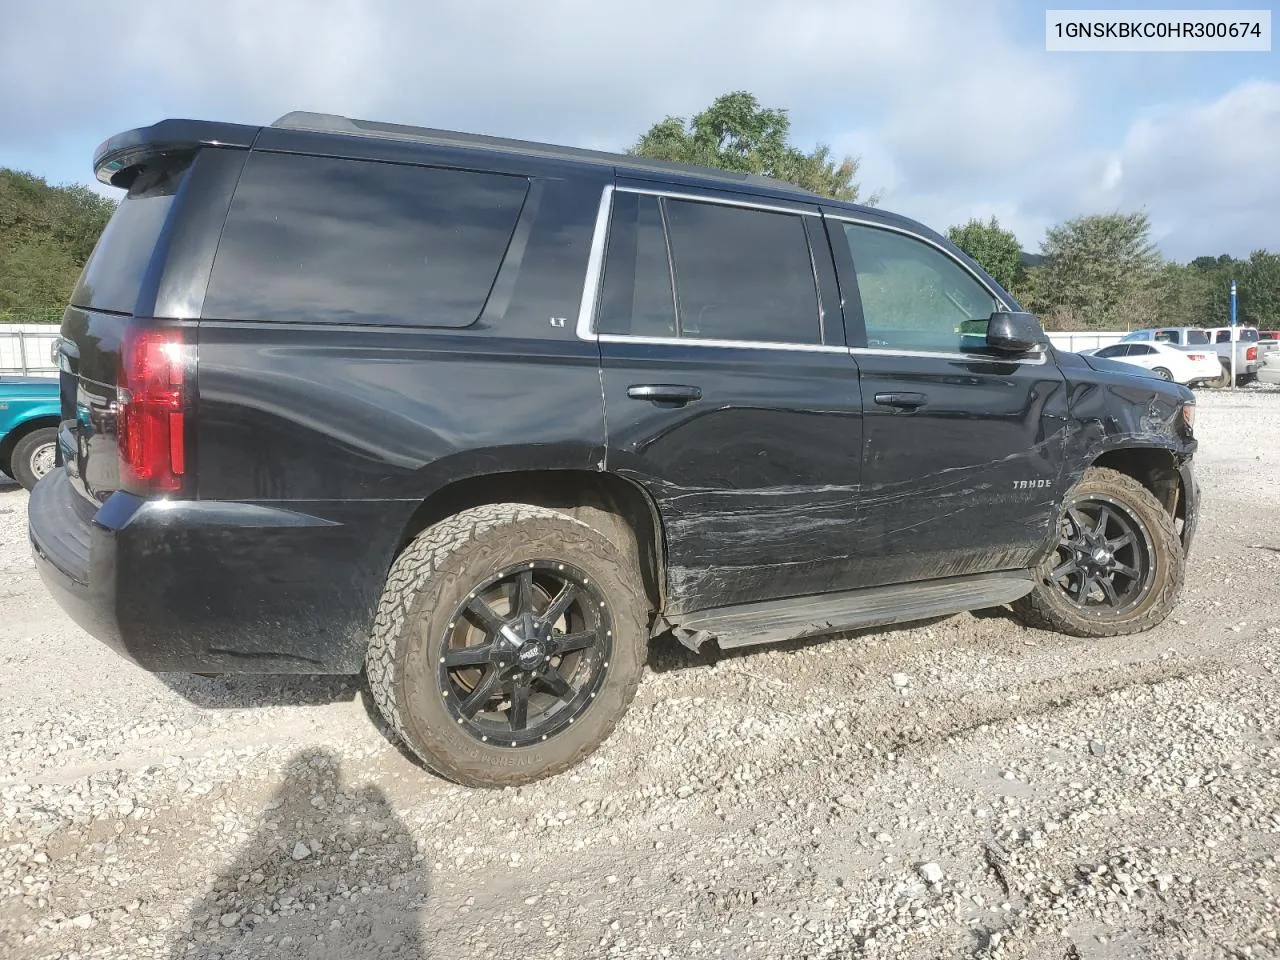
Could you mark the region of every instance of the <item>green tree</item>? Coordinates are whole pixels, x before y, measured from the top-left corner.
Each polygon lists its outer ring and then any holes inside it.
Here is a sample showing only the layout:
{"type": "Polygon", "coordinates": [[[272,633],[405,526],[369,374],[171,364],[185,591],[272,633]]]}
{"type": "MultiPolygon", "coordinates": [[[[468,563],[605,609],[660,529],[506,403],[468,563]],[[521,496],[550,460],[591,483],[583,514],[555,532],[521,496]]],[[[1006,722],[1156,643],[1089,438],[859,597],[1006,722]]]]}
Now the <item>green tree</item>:
{"type": "Polygon", "coordinates": [[[1059,323],[1066,323],[1079,328],[1125,329],[1145,326],[1160,321],[1160,280],[1161,255],[1150,239],[1150,223],[1146,212],[1080,216],[1050,229],[1040,247],[1044,260],[1037,272],[1030,306],[1059,323]]]}
{"type": "Polygon", "coordinates": [[[58,311],[65,306],[82,268],[116,206],[113,202],[82,186],[52,186],[33,174],[0,168],[0,322],[58,311]]]}
{"type": "MultiPolygon", "coordinates": [[[[741,173],[759,173],[787,181],[817,193],[841,200],[859,202],[860,187],[856,180],[860,161],[852,156],[834,160],[829,147],[820,143],[807,153],[789,143],[790,119],[786,109],[762,107],[755,96],[743,90],[719,96],[710,106],[689,120],[670,116],[652,126],[629,151],[632,155],[720,168],[741,173]]],[[[863,203],[874,204],[879,197],[862,198],[863,203]]]]}
{"type": "Polygon", "coordinates": [[[1264,329],[1280,329],[1280,255],[1263,250],[1254,250],[1247,261],[1240,262],[1238,266],[1238,322],[1264,329]]]}
{"type": "Polygon", "coordinates": [[[975,260],[1005,289],[1013,292],[1021,285],[1025,271],[1020,244],[1013,233],[1000,227],[997,219],[993,215],[987,223],[972,219],[962,226],[951,226],[947,232],[948,238],[975,260]]]}

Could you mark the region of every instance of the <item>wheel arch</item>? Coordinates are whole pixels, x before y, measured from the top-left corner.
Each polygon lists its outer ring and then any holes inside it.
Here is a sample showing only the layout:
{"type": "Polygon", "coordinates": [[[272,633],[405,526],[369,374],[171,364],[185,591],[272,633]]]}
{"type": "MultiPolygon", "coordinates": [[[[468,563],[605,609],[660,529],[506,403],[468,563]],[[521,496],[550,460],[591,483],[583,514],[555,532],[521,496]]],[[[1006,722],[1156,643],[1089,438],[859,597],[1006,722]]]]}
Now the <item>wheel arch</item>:
{"type": "Polygon", "coordinates": [[[1178,457],[1168,448],[1149,446],[1132,446],[1112,449],[1098,455],[1089,466],[1109,468],[1133,478],[1149,490],[1170,515],[1177,517],[1180,505],[1184,500],[1178,457]]]}
{"type": "Polygon", "coordinates": [[[21,439],[35,430],[42,428],[51,427],[55,428],[59,426],[60,418],[56,415],[35,415],[21,421],[13,426],[0,440],[0,470],[7,475],[12,476],[10,469],[13,450],[21,439]]]}
{"type": "Polygon", "coordinates": [[[661,612],[665,601],[666,547],[660,514],[650,495],[639,486],[614,473],[577,469],[536,469],[480,474],[456,480],[431,493],[416,507],[405,526],[395,550],[396,557],[412,539],[428,527],[465,509],[492,503],[522,503],[559,510],[602,530],[607,536],[633,538],[645,590],[656,611],[661,612]]]}

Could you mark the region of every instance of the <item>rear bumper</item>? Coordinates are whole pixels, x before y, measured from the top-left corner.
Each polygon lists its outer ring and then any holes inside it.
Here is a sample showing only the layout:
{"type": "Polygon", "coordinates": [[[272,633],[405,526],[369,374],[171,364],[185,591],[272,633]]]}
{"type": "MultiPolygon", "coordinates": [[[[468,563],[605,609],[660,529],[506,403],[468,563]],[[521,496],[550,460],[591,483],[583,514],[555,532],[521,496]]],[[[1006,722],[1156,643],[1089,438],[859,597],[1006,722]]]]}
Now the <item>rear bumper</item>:
{"type": "Polygon", "coordinates": [[[369,628],[399,534],[386,519],[386,504],[307,504],[337,514],[339,519],[299,513],[276,506],[218,501],[156,501],[116,492],[101,507],[79,494],[59,469],[37,483],[29,503],[29,530],[35,564],[51,595],[81,628],[131,661],[152,672],[355,673],[361,669],[369,628]]]}
{"type": "Polygon", "coordinates": [[[1200,502],[1200,488],[1194,473],[1191,461],[1187,460],[1179,466],[1180,484],[1181,488],[1179,510],[1183,520],[1183,524],[1180,536],[1185,556],[1189,554],[1198,523],[1200,502]]]}

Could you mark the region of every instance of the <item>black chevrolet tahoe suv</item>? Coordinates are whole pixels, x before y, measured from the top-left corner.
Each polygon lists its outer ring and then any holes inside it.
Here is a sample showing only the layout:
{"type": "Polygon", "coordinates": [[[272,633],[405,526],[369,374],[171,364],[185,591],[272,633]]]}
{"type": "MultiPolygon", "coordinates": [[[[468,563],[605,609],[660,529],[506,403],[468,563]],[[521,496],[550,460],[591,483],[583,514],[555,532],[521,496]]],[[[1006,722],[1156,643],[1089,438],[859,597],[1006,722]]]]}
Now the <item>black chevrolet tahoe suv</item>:
{"type": "Polygon", "coordinates": [[[84,629],[148,671],[366,673],[372,696],[397,734],[432,770],[467,785],[511,785],[567,769],[603,743],[636,691],[650,638],[668,632],[693,648],[713,637],[722,649],[1009,604],[1027,624],[1098,639],[1160,624],[1176,601],[1196,520],[1192,393],[1113,362],[1059,351],[1005,290],[945,238],[904,217],[815,195],[770,179],[553,146],[311,114],[290,114],[267,128],[172,119],[108,139],[94,157],[98,179],[128,190],[70,298],[57,348],[62,391],[57,468],[36,485],[28,509],[33,554],[49,590],[84,629]]]}

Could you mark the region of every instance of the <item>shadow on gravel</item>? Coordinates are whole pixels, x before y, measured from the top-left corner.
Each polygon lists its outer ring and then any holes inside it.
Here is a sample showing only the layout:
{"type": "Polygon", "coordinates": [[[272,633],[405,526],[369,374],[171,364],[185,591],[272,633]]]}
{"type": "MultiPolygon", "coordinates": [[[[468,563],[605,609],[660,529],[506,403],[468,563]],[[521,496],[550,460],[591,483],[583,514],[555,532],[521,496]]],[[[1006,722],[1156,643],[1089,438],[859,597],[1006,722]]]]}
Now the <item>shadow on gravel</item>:
{"type": "Polygon", "coordinates": [[[969,611],[972,616],[977,619],[986,619],[1005,620],[1017,625],[1021,625],[1021,622],[1009,607],[1001,606],[969,611]]]}
{"type": "Polygon", "coordinates": [[[349,958],[422,958],[426,952],[418,928],[429,894],[426,862],[414,860],[416,843],[377,787],[356,788],[344,783],[338,758],[324,749],[301,753],[291,762],[285,780],[265,806],[249,841],[243,845],[234,862],[217,876],[188,914],[181,937],[171,946],[171,960],[223,960],[227,958],[306,958],[310,960],[345,960],[349,958]]]}
{"type": "Polygon", "coordinates": [[[706,641],[696,654],[669,634],[660,635],[650,643],[647,665],[655,673],[712,667],[718,662],[748,657],[767,652],[793,653],[823,644],[880,635],[889,635],[922,628],[951,619],[951,614],[921,620],[813,636],[773,643],[721,651],[714,641],[706,641]]]}
{"type": "Polygon", "coordinates": [[[239,709],[266,706],[311,706],[355,700],[364,682],[360,676],[231,674],[207,677],[193,674],[166,673],[157,675],[165,685],[195,705],[203,708],[224,709],[239,709]]]}

